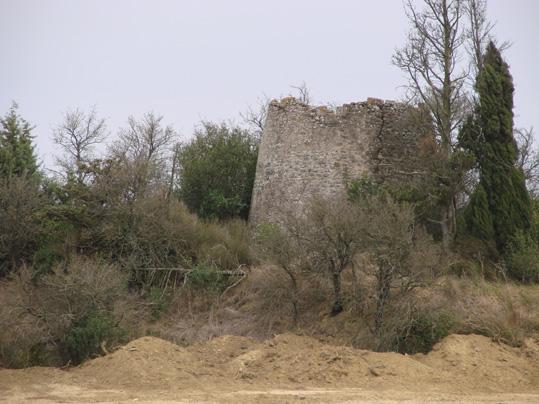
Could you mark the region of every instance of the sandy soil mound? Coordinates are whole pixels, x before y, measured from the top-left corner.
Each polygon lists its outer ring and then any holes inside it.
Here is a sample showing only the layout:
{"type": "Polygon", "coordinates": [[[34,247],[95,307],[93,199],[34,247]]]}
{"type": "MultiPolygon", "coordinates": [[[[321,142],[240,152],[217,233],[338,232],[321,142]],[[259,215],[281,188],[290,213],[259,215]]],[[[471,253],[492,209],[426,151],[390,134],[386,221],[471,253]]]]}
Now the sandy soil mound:
{"type": "Polygon", "coordinates": [[[189,396],[197,402],[224,396],[233,402],[238,400],[238,393],[256,400],[263,397],[295,391],[305,395],[308,388],[314,394],[333,394],[348,399],[367,392],[375,392],[375,397],[413,397],[427,394],[443,399],[455,397],[455,402],[474,394],[486,394],[499,399],[501,393],[519,395],[519,402],[539,402],[539,343],[530,340],[521,348],[514,348],[492,342],[489,338],[473,335],[453,335],[443,340],[427,355],[402,355],[394,353],[379,353],[322,343],[313,338],[283,333],[263,343],[245,337],[225,336],[184,348],[157,338],[145,337],[134,341],[109,355],[89,361],[81,366],[66,371],[44,368],[17,370],[0,370],[0,390],[11,391],[13,397],[23,397],[29,391],[41,398],[46,385],[49,392],[72,391],[72,398],[85,392],[86,397],[102,398],[113,397],[118,401],[147,394],[173,398],[189,396]]]}
{"type": "Polygon", "coordinates": [[[451,335],[446,338],[436,345],[428,355],[417,355],[416,359],[429,366],[452,375],[458,380],[473,387],[477,385],[494,390],[499,390],[500,386],[509,391],[515,391],[532,387],[539,387],[539,364],[534,356],[537,351],[538,346],[530,341],[525,349],[518,349],[502,344],[498,344],[483,336],[475,335],[451,335]]]}
{"type": "Polygon", "coordinates": [[[296,384],[326,386],[365,385],[370,384],[378,377],[389,376],[399,383],[407,383],[410,379],[425,380],[431,379],[432,369],[409,356],[405,356],[393,353],[376,353],[344,347],[322,344],[313,338],[287,334],[283,334],[255,347],[232,361],[229,366],[232,374],[236,377],[248,381],[264,382],[268,384],[292,385],[296,384]]]}
{"type": "Polygon", "coordinates": [[[104,386],[140,387],[172,388],[176,385],[185,385],[194,386],[198,385],[197,376],[202,373],[204,368],[197,357],[186,350],[172,343],[153,337],[144,337],[134,341],[106,356],[91,360],[72,370],[71,372],[93,384],[104,386]]]}

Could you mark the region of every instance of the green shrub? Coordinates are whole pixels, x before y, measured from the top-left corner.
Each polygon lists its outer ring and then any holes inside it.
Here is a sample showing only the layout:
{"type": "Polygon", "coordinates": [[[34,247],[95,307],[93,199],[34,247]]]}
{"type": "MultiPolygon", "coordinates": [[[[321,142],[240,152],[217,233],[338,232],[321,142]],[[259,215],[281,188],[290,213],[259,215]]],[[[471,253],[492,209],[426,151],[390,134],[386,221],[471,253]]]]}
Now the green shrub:
{"type": "Polygon", "coordinates": [[[411,354],[420,352],[425,353],[429,352],[435,344],[445,337],[448,336],[455,322],[454,318],[449,312],[419,312],[414,315],[406,326],[399,330],[397,337],[397,348],[398,352],[411,354]]]}
{"type": "Polygon", "coordinates": [[[150,303],[151,307],[151,314],[154,319],[158,319],[162,313],[166,311],[169,305],[170,300],[168,295],[163,288],[152,286],[145,291],[144,296],[150,303]]]}
{"type": "Polygon", "coordinates": [[[522,233],[518,233],[513,239],[509,246],[508,253],[505,260],[507,265],[509,275],[515,279],[524,283],[539,282],[539,247],[536,242],[530,237],[522,233]]]}
{"type": "Polygon", "coordinates": [[[190,286],[196,289],[202,289],[213,292],[218,292],[224,290],[228,284],[228,277],[216,268],[209,265],[199,264],[187,275],[187,279],[190,286]]]}
{"type": "Polygon", "coordinates": [[[121,332],[116,326],[110,314],[97,310],[88,314],[74,323],[62,341],[62,349],[64,353],[65,360],[75,364],[79,364],[90,357],[98,355],[101,351],[101,345],[112,339],[116,339],[121,332]]]}

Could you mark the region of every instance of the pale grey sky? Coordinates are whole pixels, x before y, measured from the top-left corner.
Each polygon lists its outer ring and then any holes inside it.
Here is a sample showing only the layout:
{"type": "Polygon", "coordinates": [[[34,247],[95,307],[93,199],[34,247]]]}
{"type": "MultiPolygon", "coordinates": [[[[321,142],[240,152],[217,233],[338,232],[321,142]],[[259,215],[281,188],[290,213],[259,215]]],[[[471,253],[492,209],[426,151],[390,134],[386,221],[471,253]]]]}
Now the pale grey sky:
{"type": "MultiPolygon", "coordinates": [[[[130,115],[137,117],[150,110],[160,114],[186,138],[201,119],[218,120],[234,119],[263,93],[273,97],[290,92],[290,86],[306,81],[315,101],[340,103],[364,100],[368,97],[399,99],[404,76],[389,62],[394,49],[404,43],[408,26],[400,0],[361,1],[357,0],[169,0],[0,0],[0,114],[5,114],[14,99],[19,104],[22,115],[34,125],[39,157],[50,166],[55,149],[51,141],[52,128],[61,121],[63,110],[76,107],[86,110],[95,105],[99,114],[107,119],[109,131],[114,134],[130,115]]],[[[497,23],[496,34],[499,39],[514,42],[506,54],[515,82],[516,126],[539,126],[539,43],[539,0],[489,0],[489,17],[497,23]]]]}

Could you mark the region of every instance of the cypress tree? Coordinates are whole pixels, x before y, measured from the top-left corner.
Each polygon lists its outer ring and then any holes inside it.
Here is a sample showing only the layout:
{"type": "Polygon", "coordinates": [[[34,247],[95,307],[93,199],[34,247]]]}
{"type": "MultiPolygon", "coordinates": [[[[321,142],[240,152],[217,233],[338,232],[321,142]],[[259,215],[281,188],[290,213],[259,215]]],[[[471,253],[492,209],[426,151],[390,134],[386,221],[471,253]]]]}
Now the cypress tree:
{"type": "Polygon", "coordinates": [[[491,241],[495,239],[495,236],[493,222],[488,202],[488,196],[483,186],[480,182],[471,197],[470,202],[465,212],[465,217],[469,232],[474,236],[482,240],[491,241]]]}
{"type": "Polygon", "coordinates": [[[468,212],[467,222],[471,232],[484,239],[493,236],[498,249],[503,252],[518,231],[527,231],[530,226],[532,211],[530,198],[526,188],[523,172],[516,166],[518,150],[513,134],[513,99],[514,87],[509,67],[492,41],[488,46],[485,54],[483,67],[477,78],[476,87],[479,98],[476,114],[476,123],[468,128],[476,132],[471,136],[475,141],[473,152],[479,160],[480,183],[471,200],[468,212]],[[493,233],[489,229],[491,220],[493,233]]]}

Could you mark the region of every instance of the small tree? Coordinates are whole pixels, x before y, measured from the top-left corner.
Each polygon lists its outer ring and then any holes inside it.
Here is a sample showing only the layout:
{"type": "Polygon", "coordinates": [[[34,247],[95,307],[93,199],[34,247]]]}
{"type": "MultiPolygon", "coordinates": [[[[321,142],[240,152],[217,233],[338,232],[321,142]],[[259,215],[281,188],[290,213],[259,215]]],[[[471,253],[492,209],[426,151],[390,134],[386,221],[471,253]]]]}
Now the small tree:
{"type": "Polygon", "coordinates": [[[432,268],[438,262],[440,253],[424,229],[417,225],[414,205],[409,203],[396,201],[387,189],[379,186],[367,177],[352,183],[349,188],[349,196],[355,206],[354,213],[356,230],[358,235],[357,242],[357,250],[368,254],[375,265],[376,291],[376,307],[374,315],[374,331],[380,338],[384,324],[385,309],[391,298],[391,291],[392,287],[398,287],[401,293],[406,293],[423,281],[426,271],[432,268]]]}
{"type": "Polygon", "coordinates": [[[179,168],[179,195],[189,208],[201,217],[223,219],[235,216],[239,216],[246,219],[248,215],[255,174],[258,151],[258,140],[248,132],[237,127],[229,127],[224,124],[216,124],[204,121],[201,128],[196,131],[194,139],[181,147],[178,154],[179,168]]]}
{"type": "Polygon", "coordinates": [[[313,199],[304,216],[291,221],[286,224],[292,236],[297,240],[305,252],[306,264],[311,271],[318,272],[329,275],[333,286],[333,302],[331,311],[332,315],[339,314],[343,309],[343,304],[341,278],[343,271],[353,263],[353,258],[360,248],[361,234],[359,207],[345,200],[333,202],[322,199],[313,199]]]}

